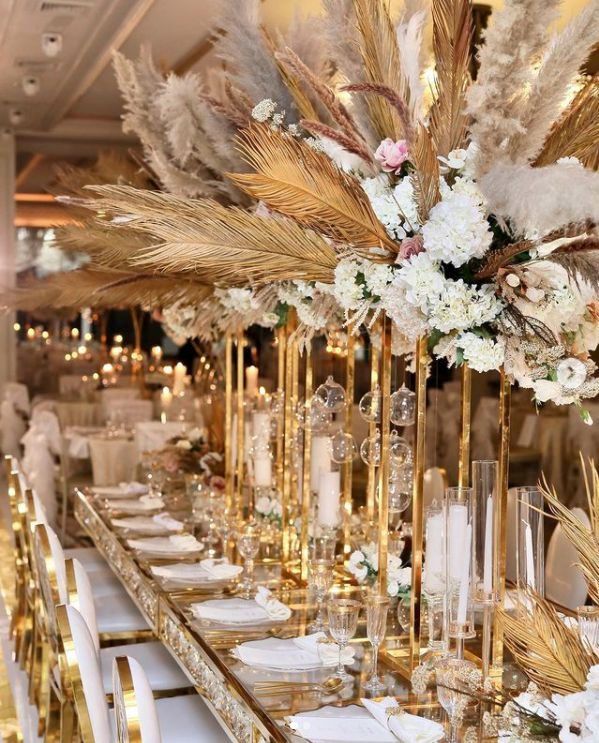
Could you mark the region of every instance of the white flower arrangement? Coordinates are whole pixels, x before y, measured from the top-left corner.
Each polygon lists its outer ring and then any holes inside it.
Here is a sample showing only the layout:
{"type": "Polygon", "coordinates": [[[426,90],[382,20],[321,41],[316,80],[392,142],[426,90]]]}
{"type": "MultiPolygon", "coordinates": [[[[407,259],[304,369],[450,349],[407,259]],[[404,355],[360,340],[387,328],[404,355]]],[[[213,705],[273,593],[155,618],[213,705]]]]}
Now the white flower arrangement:
{"type": "MultiPolygon", "coordinates": [[[[352,552],[350,556],[348,568],[359,584],[375,581],[378,574],[378,550],[376,544],[371,542],[352,552]]],[[[389,553],[387,565],[387,592],[390,597],[404,596],[411,590],[411,568],[402,566],[400,557],[389,553]]]]}
{"type": "Polygon", "coordinates": [[[255,510],[258,515],[265,520],[280,524],[282,516],[282,507],[280,502],[276,498],[272,498],[267,495],[265,495],[258,498],[255,503],[255,510]]]}

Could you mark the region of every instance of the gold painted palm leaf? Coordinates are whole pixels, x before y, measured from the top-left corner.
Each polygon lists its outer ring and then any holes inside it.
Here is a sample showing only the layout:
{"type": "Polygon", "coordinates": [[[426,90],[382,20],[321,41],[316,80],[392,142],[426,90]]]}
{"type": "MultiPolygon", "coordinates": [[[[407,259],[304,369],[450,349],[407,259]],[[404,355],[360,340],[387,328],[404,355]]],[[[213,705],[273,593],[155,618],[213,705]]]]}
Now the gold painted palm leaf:
{"type": "Polygon", "coordinates": [[[364,251],[374,247],[385,247],[395,255],[398,246],[389,238],[383,225],[378,221],[362,188],[354,177],[341,171],[325,154],[317,151],[305,142],[265,126],[253,126],[240,135],[239,146],[243,158],[257,173],[229,174],[230,178],[240,187],[256,199],[264,201],[270,208],[287,216],[332,238],[352,245],[357,249],[364,251]]]}
{"type": "Polygon", "coordinates": [[[156,270],[174,272],[196,272],[206,282],[229,284],[297,279],[331,282],[337,261],[335,250],[322,236],[290,220],[258,216],[237,208],[227,208],[211,200],[182,199],[163,193],[136,190],[123,187],[91,187],[99,197],[97,203],[102,210],[118,216],[127,216],[129,228],[147,233],[153,245],[136,253],[130,262],[156,270]]]}

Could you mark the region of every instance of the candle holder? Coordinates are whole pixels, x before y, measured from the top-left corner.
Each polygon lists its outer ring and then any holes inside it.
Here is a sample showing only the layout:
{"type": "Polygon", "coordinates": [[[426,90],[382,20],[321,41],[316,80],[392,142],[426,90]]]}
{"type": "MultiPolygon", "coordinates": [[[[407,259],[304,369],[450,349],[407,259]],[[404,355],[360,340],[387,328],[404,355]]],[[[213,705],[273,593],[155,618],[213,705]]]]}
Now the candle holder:
{"type": "Polygon", "coordinates": [[[444,657],[447,653],[449,646],[448,636],[446,583],[447,564],[446,555],[446,520],[443,505],[433,501],[430,507],[426,509],[425,518],[426,559],[423,580],[423,593],[427,603],[429,630],[428,649],[434,657],[444,657]]]}
{"type": "Polygon", "coordinates": [[[472,599],[473,530],[472,513],[473,493],[471,487],[457,487],[447,488],[444,501],[445,526],[446,592],[448,637],[456,640],[456,656],[462,659],[464,651],[464,640],[475,638],[474,619],[474,611],[472,599]]]}
{"type": "Polygon", "coordinates": [[[483,677],[486,678],[489,674],[491,659],[491,632],[495,607],[498,601],[499,567],[499,546],[498,533],[499,517],[498,476],[498,462],[493,460],[474,460],[472,464],[472,484],[474,496],[473,505],[474,541],[473,586],[475,603],[483,608],[483,629],[481,657],[483,677]]]}
{"type": "MultiPolygon", "coordinates": [[[[521,595],[528,589],[533,590],[543,598],[545,592],[544,545],[544,515],[543,511],[544,501],[542,493],[537,486],[517,487],[516,496],[517,502],[516,506],[518,535],[516,560],[517,566],[517,578],[518,590],[521,595]]],[[[522,604],[527,605],[524,600],[522,604]]]]}

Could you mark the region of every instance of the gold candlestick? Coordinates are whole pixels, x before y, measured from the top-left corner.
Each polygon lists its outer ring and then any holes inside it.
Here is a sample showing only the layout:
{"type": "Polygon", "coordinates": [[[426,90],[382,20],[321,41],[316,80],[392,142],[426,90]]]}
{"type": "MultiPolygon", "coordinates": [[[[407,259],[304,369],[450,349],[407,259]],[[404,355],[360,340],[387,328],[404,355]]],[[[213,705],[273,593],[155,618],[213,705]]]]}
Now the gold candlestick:
{"type": "Polygon", "coordinates": [[[311,414],[313,383],[313,370],[311,344],[306,348],[305,363],[305,414],[303,460],[301,538],[301,563],[300,576],[303,582],[308,580],[309,550],[309,530],[311,510],[311,442],[312,438],[311,423],[311,414]]]}
{"type": "Polygon", "coordinates": [[[290,556],[290,539],[291,493],[293,484],[292,469],[293,465],[292,458],[292,450],[295,412],[293,396],[295,367],[294,360],[297,356],[297,344],[292,335],[296,328],[297,322],[294,310],[290,310],[287,325],[287,341],[286,364],[285,393],[284,442],[284,461],[282,499],[282,515],[281,519],[282,541],[282,554],[283,566],[287,568],[290,556]]]}
{"type": "MultiPolygon", "coordinates": [[[[507,495],[509,484],[510,415],[511,397],[511,384],[502,367],[500,379],[499,432],[500,430],[498,483],[499,509],[498,548],[500,552],[498,556],[498,599],[499,607],[503,605],[505,594],[506,571],[507,507],[507,495]]],[[[492,675],[500,680],[502,674],[503,660],[503,628],[501,619],[497,611],[495,617],[493,631],[492,675]]]]}
{"type": "MultiPolygon", "coordinates": [[[[352,505],[353,465],[353,459],[343,464],[343,520],[344,534],[343,561],[348,560],[351,553],[351,527],[352,505]]],[[[346,396],[345,433],[352,436],[352,422],[355,382],[355,337],[352,331],[348,332],[346,367],[346,396]]]]}
{"type": "Polygon", "coordinates": [[[380,594],[387,595],[388,531],[389,511],[389,474],[390,470],[389,451],[390,429],[390,402],[392,346],[392,322],[386,315],[383,319],[382,332],[382,358],[381,381],[382,404],[381,409],[381,451],[379,499],[378,540],[378,589],[380,594]]]}
{"type": "Polygon", "coordinates": [[[277,392],[283,396],[282,402],[283,406],[283,415],[277,416],[276,431],[276,481],[279,492],[283,492],[284,482],[284,440],[285,378],[286,364],[287,332],[286,325],[277,329],[277,392]]]}

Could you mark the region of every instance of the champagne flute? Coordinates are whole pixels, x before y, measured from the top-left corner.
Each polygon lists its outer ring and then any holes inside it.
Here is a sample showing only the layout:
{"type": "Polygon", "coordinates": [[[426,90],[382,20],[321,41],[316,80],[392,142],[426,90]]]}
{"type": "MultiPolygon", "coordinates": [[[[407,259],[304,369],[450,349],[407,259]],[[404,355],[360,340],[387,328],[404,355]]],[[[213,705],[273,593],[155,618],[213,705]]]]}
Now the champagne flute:
{"type": "Polygon", "coordinates": [[[380,595],[371,595],[365,598],[367,622],[367,635],[373,649],[373,662],[372,673],[364,688],[370,691],[380,691],[386,687],[378,675],[378,653],[380,645],[385,637],[387,622],[387,615],[390,603],[389,597],[380,595]]]}
{"type": "Polygon", "coordinates": [[[599,607],[595,606],[581,606],[576,609],[578,620],[578,626],[579,636],[583,644],[589,649],[595,652],[599,652],[599,607]]]}
{"type": "Polygon", "coordinates": [[[315,619],[312,623],[309,628],[311,632],[316,632],[323,631],[326,627],[323,615],[324,601],[332,583],[333,575],[333,567],[330,560],[324,559],[312,559],[309,564],[310,572],[310,580],[314,589],[317,606],[317,614],[315,619]]]}
{"type": "Polygon", "coordinates": [[[258,525],[252,521],[242,526],[237,535],[237,548],[244,561],[244,577],[240,585],[241,597],[248,599],[253,598],[254,581],[253,577],[254,569],[254,559],[258,553],[260,546],[260,529],[258,525]]]}
{"type": "Polygon", "coordinates": [[[346,672],[342,660],[343,650],[354,636],[357,629],[358,617],[361,606],[360,602],[350,599],[340,599],[331,599],[327,605],[329,624],[329,630],[332,637],[337,643],[339,647],[339,659],[337,672],[334,674],[344,682],[348,681],[352,679],[351,675],[346,672]]]}
{"type": "Polygon", "coordinates": [[[476,665],[470,661],[454,658],[448,658],[439,661],[435,666],[438,701],[449,715],[450,731],[447,743],[457,743],[457,733],[465,708],[471,700],[471,697],[464,688],[465,684],[462,680],[462,676],[465,671],[476,669],[476,665]]]}

